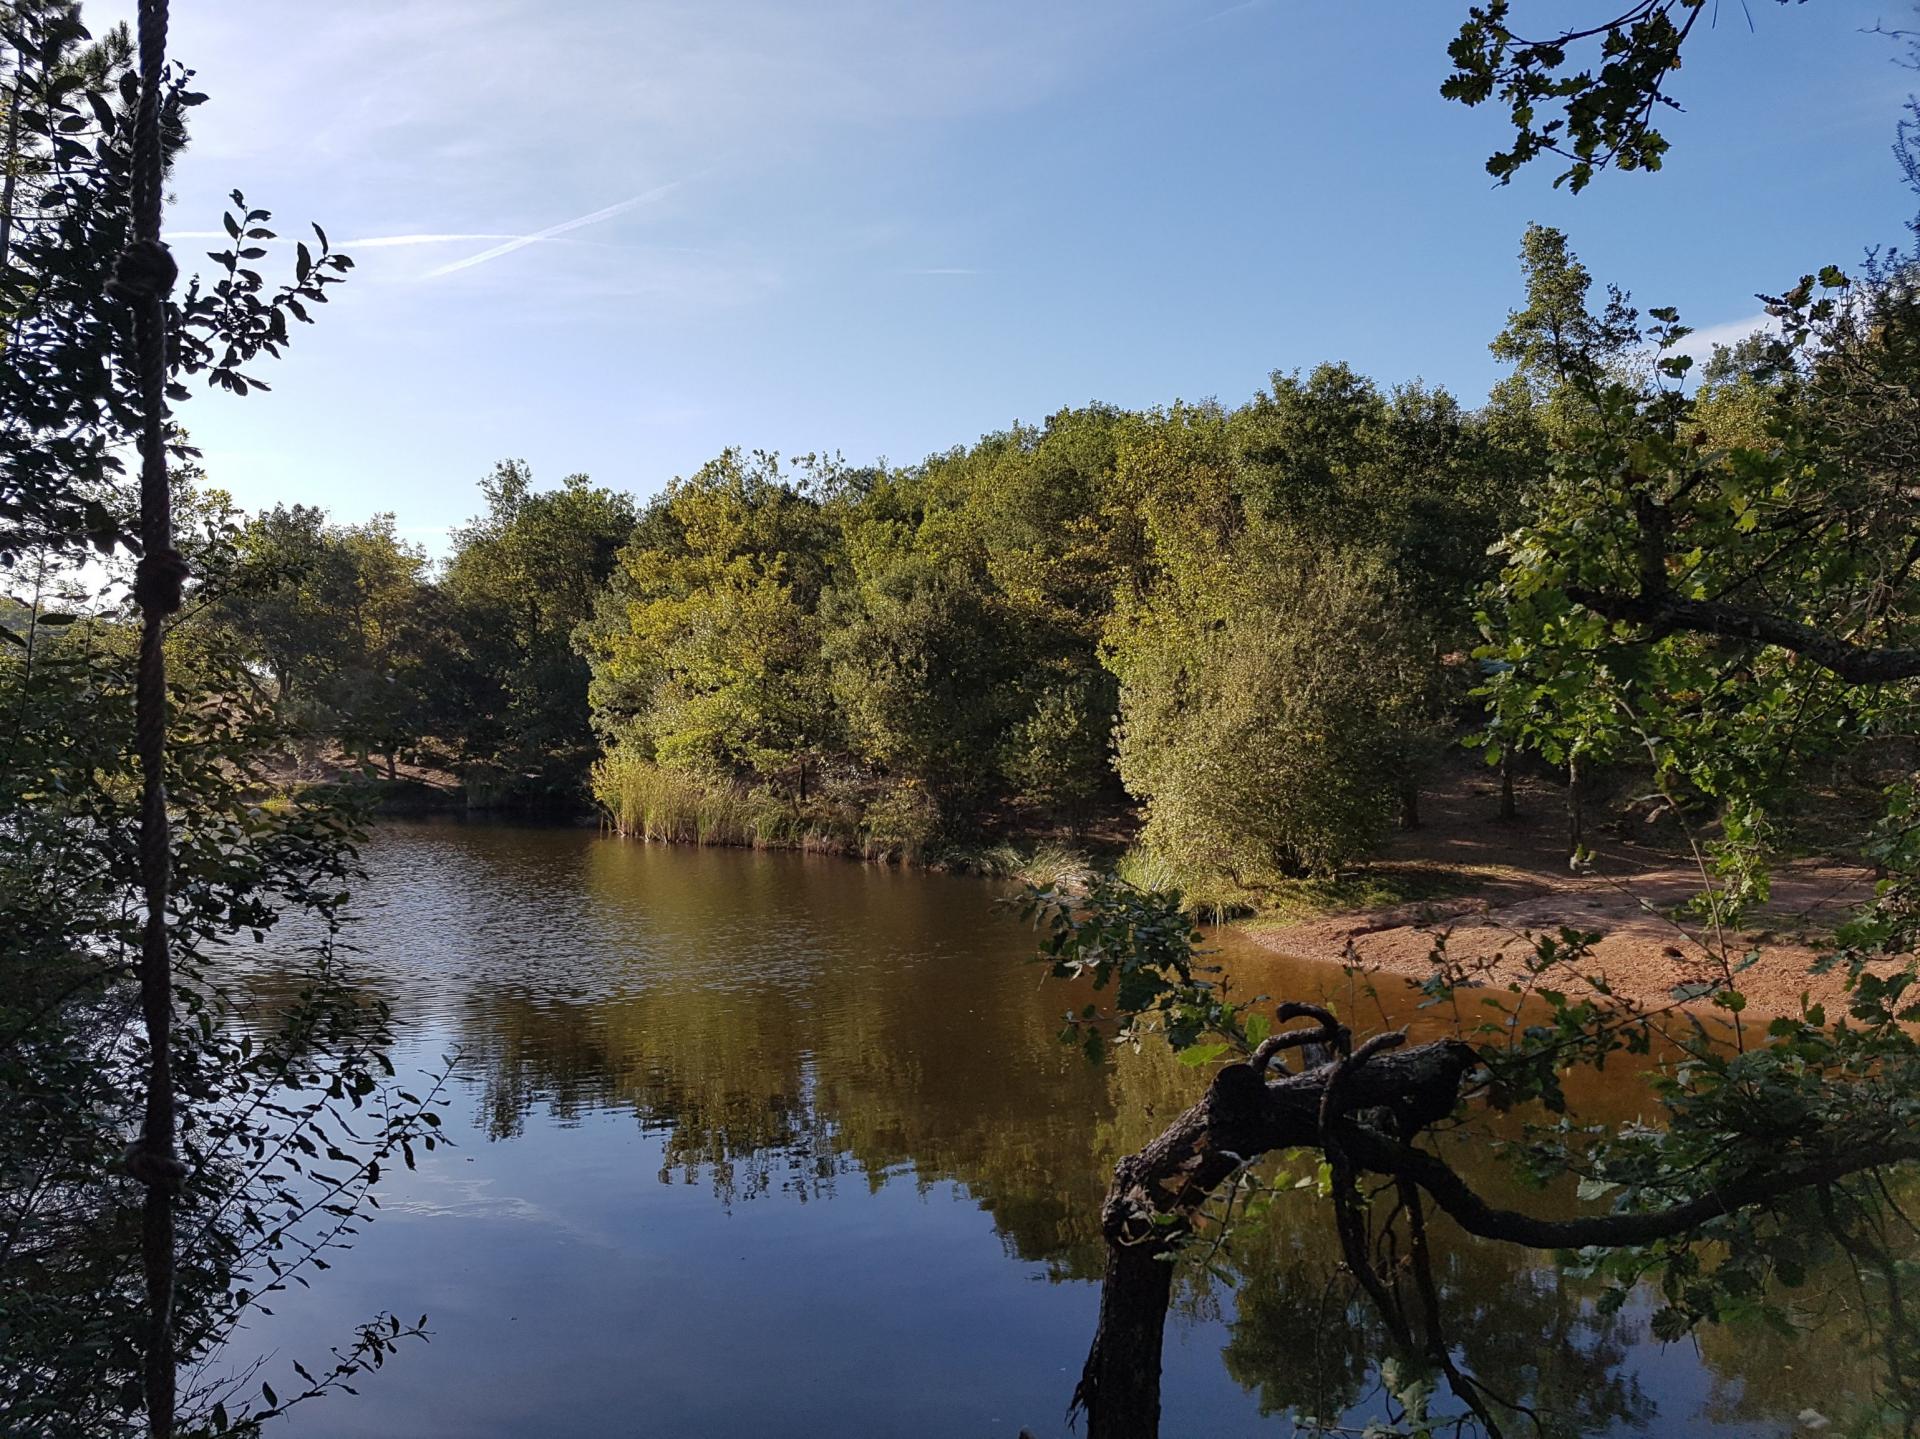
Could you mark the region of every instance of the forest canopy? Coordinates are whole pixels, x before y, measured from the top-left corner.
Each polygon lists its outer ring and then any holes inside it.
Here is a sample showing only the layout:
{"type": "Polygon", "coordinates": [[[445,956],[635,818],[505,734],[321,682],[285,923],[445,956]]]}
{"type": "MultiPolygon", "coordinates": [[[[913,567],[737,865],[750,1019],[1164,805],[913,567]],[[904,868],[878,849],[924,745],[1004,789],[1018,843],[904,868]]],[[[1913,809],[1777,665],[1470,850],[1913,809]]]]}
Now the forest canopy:
{"type": "Polygon", "coordinates": [[[383,518],[342,525],[309,508],[276,509],[247,521],[239,544],[251,577],[220,602],[221,621],[248,648],[290,719],[395,773],[397,761],[430,758],[463,777],[474,801],[567,806],[591,796],[628,832],[746,843],[818,844],[914,855],[1010,829],[1080,835],[1139,805],[1150,846],[1240,884],[1333,871],[1363,855],[1405,810],[1463,712],[1474,632],[1472,596],[1496,571],[1489,551],[1543,466],[1548,409],[1512,386],[1477,410],[1420,383],[1386,388],[1333,362],[1279,374],[1249,403],[1074,408],[897,469],[730,450],[640,505],[579,475],[543,492],[522,463],[504,462],[481,486],[486,512],[458,530],[439,574],[383,518]]]}

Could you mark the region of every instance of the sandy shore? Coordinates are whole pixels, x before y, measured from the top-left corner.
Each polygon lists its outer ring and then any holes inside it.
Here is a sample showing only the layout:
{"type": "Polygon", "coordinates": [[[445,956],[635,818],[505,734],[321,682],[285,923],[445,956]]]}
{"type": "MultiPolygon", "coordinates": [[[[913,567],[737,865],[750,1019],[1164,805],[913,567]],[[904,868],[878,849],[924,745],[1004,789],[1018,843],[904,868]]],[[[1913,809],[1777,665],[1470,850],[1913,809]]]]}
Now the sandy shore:
{"type": "Polygon", "coordinates": [[[1535,938],[1569,928],[1601,935],[1577,973],[1557,968],[1547,986],[1575,995],[1593,992],[1580,974],[1596,974],[1616,996],[1666,1004],[1677,986],[1711,981],[1723,973],[1718,955],[1758,952],[1761,959],[1735,978],[1751,1018],[1800,1013],[1803,993],[1837,1011],[1843,988],[1837,975],[1813,976],[1807,971],[1832,928],[1872,894],[1872,874],[1858,867],[1800,861],[1776,871],[1769,904],[1738,933],[1719,934],[1683,907],[1701,888],[1700,872],[1681,857],[1637,845],[1615,834],[1599,834],[1592,872],[1575,875],[1565,866],[1563,818],[1551,793],[1523,794],[1520,820],[1501,822],[1492,780],[1478,778],[1429,799],[1424,827],[1397,835],[1382,863],[1457,879],[1466,896],[1386,910],[1326,916],[1279,927],[1251,926],[1247,937],[1265,948],[1302,958],[1341,962],[1351,956],[1366,968],[1419,980],[1430,976],[1436,939],[1443,935],[1452,961],[1487,964],[1485,983],[1524,982],[1535,938]]]}

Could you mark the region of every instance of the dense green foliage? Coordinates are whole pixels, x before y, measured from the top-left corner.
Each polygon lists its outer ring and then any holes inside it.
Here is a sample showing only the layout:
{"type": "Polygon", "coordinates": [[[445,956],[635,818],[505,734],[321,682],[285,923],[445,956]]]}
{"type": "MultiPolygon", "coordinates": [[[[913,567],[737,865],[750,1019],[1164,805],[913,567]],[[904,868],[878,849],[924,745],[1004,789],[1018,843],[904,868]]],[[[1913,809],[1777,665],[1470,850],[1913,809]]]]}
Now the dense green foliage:
{"type": "Polygon", "coordinates": [[[1151,852],[1181,857],[1190,874],[1220,873],[1243,887],[1277,876],[1329,872],[1370,849],[1388,822],[1401,789],[1418,783],[1428,714],[1440,712],[1436,691],[1444,679],[1419,639],[1385,568],[1374,557],[1337,548],[1315,551],[1257,527],[1138,608],[1113,650],[1123,698],[1116,759],[1132,791],[1146,800],[1144,841],[1151,852]]]}
{"type": "Polygon", "coordinates": [[[268,682],[297,751],[310,759],[322,741],[336,741],[351,761],[379,755],[391,780],[399,763],[444,763],[462,770],[476,804],[579,806],[594,743],[588,721],[586,664],[574,653],[571,634],[592,612],[595,596],[635,523],[631,501],[572,476],[556,492],[536,493],[525,467],[509,461],[481,484],[488,511],[455,534],[456,550],[443,575],[433,575],[422,551],[399,540],[390,514],[358,525],[337,525],[312,506],[277,507],[248,521],[239,539],[239,566],[216,600],[215,617],[268,682]]]}
{"type": "Polygon", "coordinates": [[[426,676],[437,636],[425,621],[431,612],[419,595],[425,580],[425,556],[397,541],[390,515],[353,527],[328,527],[320,510],[297,505],[277,508],[250,522],[240,536],[241,581],[226,590],[219,609],[230,630],[269,673],[286,719],[339,734],[351,749],[379,751],[389,757],[430,721],[431,690],[426,676]]]}
{"type": "Polygon", "coordinates": [[[457,533],[443,576],[431,578],[384,521],[342,529],[303,509],[260,516],[247,532],[253,584],[227,602],[227,618],[272,681],[286,717],[357,752],[437,757],[465,775],[472,800],[577,793],[599,741],[594,797],[630,833],[920,854],[1002,832],[1076,833],[1139,804],[1149,845],[1198,885],[1224,879],[1249,890],[1288,875],[1331,872],[1365,854],[1414,795],[1437,750],[1462,718],[1474,589],[1493,574],[1487,552],[1540,468],[1541,427],[1529,394],[1504,392],[1479,413],[1421,385],[1385,393],[1341,364],[1302,375],[1281,375],[1248,405],[1071,410],[900,469],[727,452],[639,508],[579,477],[538,493],[520,465],[505,465],[483,486],[489,513],[457,533]]]}
{"type": "Polygon", "coordinates": [[[1411,387],[1386,395],[1342,365],[1303,376],[1282,375],[1248,406],[1069,410],[896,471],[858,471],[810,462],[789,478],[771,456],[727,454],[652,502],[581,645],[593,660],[595,720],[619,764],[602,770],[603,799],[620,814],[617,790],[651,764],[704,785],[741,785],[778,796],[801,833],[850,832],[912,852],[1013,822],[1076,829],[1133,797],[1150,816],[1146,836],[1197,880],[1237,875],[1244,884],[1336,868],[1368,851],[1458,710],[1446,660],[1470,635],[1470,597],[1528,456],[1495,417],[1463,411],[1446,393],[1411,387]],[[1328,780],[1302,805],[1291,777],[1303,763],[1328,780]]]}
{"type": "Polygon", "coordinates": [[[454,534],[455,552],[443,581],[471,684],[477,691],[465,703],[456,733],[469,764],[478,764],[487,778],[514,794],[568,798],[593,750],[586,701],[586,667],[572,650],[571,635],[592,613],[595,594],[613,569],[616,553],[633,529],[633,509],[626,497],[591,487],[582,476],[569,476],[556,491],[535,493],[524,465],[502,464],[481,487],[488,511],[454,534]]]}

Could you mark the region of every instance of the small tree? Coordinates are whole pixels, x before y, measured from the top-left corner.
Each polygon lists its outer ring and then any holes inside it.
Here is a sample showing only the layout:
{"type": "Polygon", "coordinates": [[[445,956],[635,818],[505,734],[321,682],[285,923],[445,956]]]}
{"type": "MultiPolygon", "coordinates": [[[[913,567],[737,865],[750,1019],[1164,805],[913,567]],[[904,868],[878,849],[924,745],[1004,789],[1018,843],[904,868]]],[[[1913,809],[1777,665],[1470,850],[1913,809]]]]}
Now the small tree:
{"type": "Polygon", "coordinates": [[[525,464],[505,461],[481,484],[488,511],[452,533],[454,550],[444,577],[445,594],[454,603],[466,662],[456,672],[469,685],[457,738],[469,765],[470,787],[486,777],[513,803],[576,805],[582,798],[594,749],[587,697],[588,665],[574,650],[574,632],[593,618],[597,593],[615,571],[616,557],[635,530],[631,497],[590,483],[585,475],[568,475],[556,489],[536,491],[525,464]]]}
{"type": "Polygon", "coordinates": [[[1146,806],[1145,844],[1199,871],[1255,886],[1281,876],[1330,873],[1370,850],[1389,823],[1416,750],[1426,677],[1418,630],[1407,619],[1387,570],[1376,555],[1315,547],[1291,535],[1262,526],[1223,553],[1175,572],[1163,588],[1116,622],[1110,661],[1122,684],[1117,760],[1122,781],[1146,806]]]}
{"type": "Polygon", "coordinates": [[[638,746],[663,764],[708,778],[745,779],[779,787],[796,806],[806,800],[832,725],[820,652],[819,599],[832,558],[830,535],[810,483],[784,478],[777,457],[728,452],[686,480],[676,480],[650,508],[624,550],[593,620],[576,631],[575,644],[591,665],[595,725],[608,739],[638,746]]]}

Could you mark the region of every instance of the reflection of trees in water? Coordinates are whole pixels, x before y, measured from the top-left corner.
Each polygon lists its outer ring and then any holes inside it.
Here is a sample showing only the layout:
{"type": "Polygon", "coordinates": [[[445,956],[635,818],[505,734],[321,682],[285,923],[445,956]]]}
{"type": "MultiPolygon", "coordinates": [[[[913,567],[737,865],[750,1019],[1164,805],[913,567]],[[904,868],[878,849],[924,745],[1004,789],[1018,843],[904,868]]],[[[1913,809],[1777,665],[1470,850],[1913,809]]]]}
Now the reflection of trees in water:
{"type": "MultiPolygon", "coordinates": [[[[1654,1407],[1631,1370],[1632,1347],[1644,1337],[1644,1324],[1632,1314],[1603,1315],[1594,1301],[1551,1269],[1529,1265],[1511,1250],[1458,1238],[1436,1253],[1436,1276],[1457,1360],[1507,1397],[1536,1410],[1544,1432],[1573,1435],[1605,1432],[1617,1426],[1643,1427],[1654,1418],[1654,1407]]],[[[1391,1349],[1389,1336],[1375,1309],[1340,1269],[1339,1245],[1318,1201],[1303,1195],[1286,1197],[1237,1235],[1233,1260],[1238,1314],[1224,1358],[1233,1379],[1259,1395],[1263,1413],[1296,1412],[1331,1418],[1361,1410],[1378,1387],[1378,1363],[1391,1349]]]]}
{"type": "MultiPolygon", "coordinates": [[[[1016,963],[1031,936],[988,915],[978,890],[940,891],[911,876],[894,885],[851,866],[764,865],[740,882],[734,866],[626,846],[595,846],[587,868],[552,883],[553,905],[584,883],[592,915],[570,917],[582,949],[523,965],[505,984],[465,983],[456,1019],[466,1071],[477,1079],[489,1133],[508,1139],[539,1112],[563,1124],[622,1110],[662,1138],[661,1182],[708,1185],[719,1202],[829,1198],[844,1184],[955,1183],[991,1215],[1009,1254],[1059,1278],[1096,1279],[1104,1263],[1097,1208],[1115,1160],[1143,1146],[1192,1100],[1206,1077],[1152,1048],[1095,1069],[1056,1042],[1064,993],[1037,993],[1034,973],[1016,963]],[[840,947],[826,953],[819,933],[795,928],[780,883],[807,888],[812,920],[840,947]],[[658,946],[634,960],[610,935],[641,936],[658,946]],[[634,878],[633,867],[666,863],[676,884],[634,878]],[[957,955],[953,930],[983,934],[957,955]],[[590,998],[558,980],[603,988],[590,998]]],[[[1372,1416],[1385,1333],[1340,1268],[1338,1243],[1321,1202],[1305,1193],[1283,1197],[1214,1259],[1234,1293],[1191,1262],[1181,1264],[1177,1309],[1188,1317],[1228,1317],[1227,1372],[1271,1413],[1372,1416]]],[[[1507,1395],[1532,1405],[1562,1434],[1685,1426],[1697,1411],[1658,1413],[1635,1377],[1648,1341],[1643,1309],[1602,1314],[1597,1290],[1561,1275],[1524,1250],[1464,1241],[1435,1220],[1437,1277],[1459,1359],[1507,1395]]],[[[1775,1426],[1839,1389],[1863,1393],[1870,1360],[1841,1314],[1833,1324],[1788,1340],[1749,1323],[1702,1330],[1703,1419],[1775,1426]]],[[[1485,1155],[1451,1156],[1495,1203],[1543,1207],[1485,1155]]],[[[1638,1112],[1639,1089],[1611,1070],[1600,1092],[1576,1096],[1587,1111],[1638,1112]]],[[[495,917],[474,914],[470,935],[478,944],[495,917]]],[[[465,896],[488,890],[456,875],[465,896]]],[[[525,893],[526,875],[496,892],[525,893]]],[[[1248,989],[1277,987],[1256,973],[1248,989]]]]}
{"type": "MultiPolygon", "coordinates": [[[[1812,1408],[1831,1420],[1842,1420],[1873,1391],[1878,1356],[1866,1322],[1842,1288],[1831,1290],[1819,1279],[1808,1294],[1799,1295],[1791,1334],[1760,1323],[1701,1327],[1697,1336],[1702,1356],[1713,1373],[1713,1384],[1702,1405],[1703,1416],[1721,1424],[1760,1424],[1812,1408]]],[[[1892,1421],[1884,1432],[1902,1432],[1900,1421],[1892,1421]]]]}
{"type": "Polygon", "coordinates": [[[461,1013],[463,1068],[478,1079],[488,1132],[498,1139],[516,1135],[536,1110],[568,1124],[596,1111],[626,1110],[662,1138],[662,1181],[708,1183],[723,1203],[776,1194],[819,1198],[851,1174],[873,1187],[906,1173],[924,1185],[957,1180],[993,1218],[1012,1255],[1066,1275],[1098,1273],[1097,1202],[1113,1154],[1099,1147],[1109,1106],[1106,1076],[1058,1048],[1055,1019],[1029,1002],[998,1003],[966,990],[978,968],[919,966],[907,971],[820,972],[802,1001],[783,990],[671,980],[615,1000],[586,1004],[553,1002],[519,989],[474,992],[461,1013]]]}
{"type": "MultiPolygon", "coordinates": [[[[1792,1289],[1773,1288],[1765,1297],[1779,1308],[1773,1320],[1757,1315],[1742,1324],[1706,1324],[1695,1331],[1703,1359],[1713,1370],[1713,1384],[1700,1411],[1719,1424],[1759,1424],[1809,1408],[1858,1433],[1915,1433],[1912,1393],[1914,1354],[1920,1353],[1920,1333],[1891,1328],[1897,1319],[1874,1272],[1831,1249],[1807,1269],[1807,1282],[1792,1289]],[[1896,1399],[1904,1388],[1908,1402],[1895,1402],[1879,1424],[1854,1422],[1856,1411],[1877,1392],[1896,1399]]],[[[1912,1215],[1920,1195],[1920,1177],[1893,1173],[1887,1177],[1887,1196],[1912,1215]]],[[[1891,1258],[1911,1283],[1915,1257],[1909,1239],[1891,1258]]]]}
{"type": "Polygon", "coordinates": [[[710,1182],[716,1197],[727,1204],[775,1191],[792,1192],[803,1200],[821,1193],[843,1170],[844,1150],[823,1111],[812,1100],[806,1064],[767,1027],[747,1046],[700,1040],[696,1015],[682,1005],[643,1002],[585,1005],[545,1002],[524,992],[494,992],[472,999],[467,1018],[469,1073],[478,1066],[487,1131],[495,1140],[517,1136],[536,1109],[567,1126],[596,1111],[627,1110],[663,1140],[660,1182],[710,1182]],[[653,1034],[679,1035],[669,1056],[653,1052],[653,1034]]]}
{"type": "MultiPolygon", "coordinates": [[[[828,1197],[850,1176],[873,1188],[892,1180],[958,1183],[991,1214],[1011,1256],[1046,1265],[1053,1278],[1097,1278],[1101,1266],[1097,1200],[1114,1159],[1138,1146],[1189,1100],[1201,1077],[1162,1051],[1124,1052],[1104,1070],[1060,1054],[1049,1014],[1033,1005],[976,1004],[978,1029],[912,1022],[929,1011],[918,977],[838,986],[827,972],[803,1005],[771,992],[678,985],[592,1006],[545,1002],[523,991],[476,995],[467,1008],[464,1048],[481,1083],[490,1134],[515,1136],[536,1110],[570,1124],[595,1111],[625,1110],[664,1139],[660,1182],[707,1184],[721,1204],[787,1194],[799,1201],[828,1197]]],[[[1377,1315],[1341,1270],[1338,1240],[1316,1195],[1284,1194],[1213,1260],[1233,1293],[1195,1264],[1182,1264],[1177,1310],[1189,1318],[1227,1317],[1231,1334],[1222,1357],[1233,1380],[1258,1395],[1263,1412],[1333,1416],[1371,1413],[1387,1338],[1377,1315]]],[[[1437,1279],[1459,1359],[1505,1394],[1538,1410],[1547,1433],[1592,1434],[1690,1418],[1658,1413],[1635,1377],[1636,1347],[1649,1343],[1643,1311],[1602,1314],[1597,1292],[1510,1247],[1469,1241],[1438,1226],[1437,1279]]],[[[1712,1385],[1703,1414],[1722,1423],[1780,1421],[1821,1400],[1836,1375],[1864,1378],[1864,1363],[1839,1329],[1784,1339],[1754,1325],[1703,1330],[1701,1348],[1712,1385]]],[[[1512,1203],[1519,1185],[1482,1162],[1487,1192],[1512,1203]]]]}

